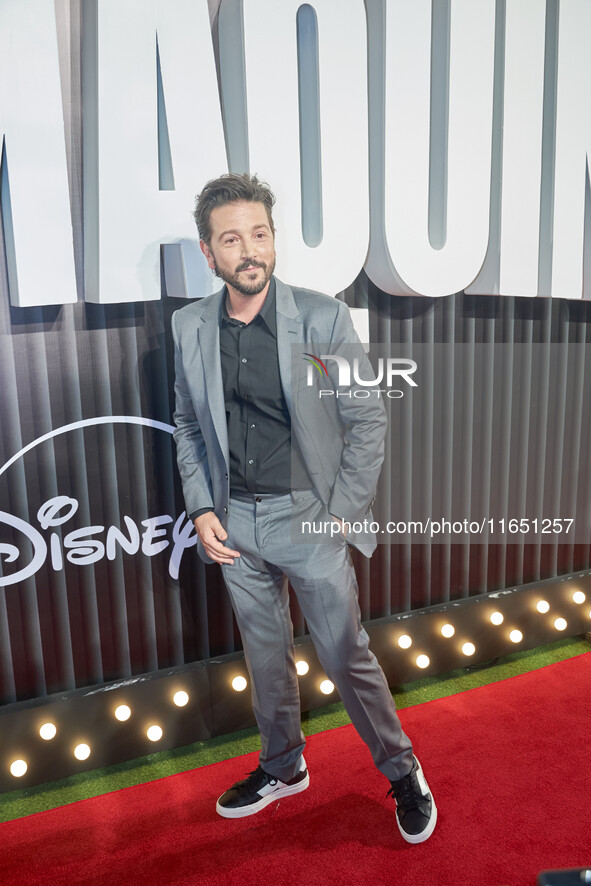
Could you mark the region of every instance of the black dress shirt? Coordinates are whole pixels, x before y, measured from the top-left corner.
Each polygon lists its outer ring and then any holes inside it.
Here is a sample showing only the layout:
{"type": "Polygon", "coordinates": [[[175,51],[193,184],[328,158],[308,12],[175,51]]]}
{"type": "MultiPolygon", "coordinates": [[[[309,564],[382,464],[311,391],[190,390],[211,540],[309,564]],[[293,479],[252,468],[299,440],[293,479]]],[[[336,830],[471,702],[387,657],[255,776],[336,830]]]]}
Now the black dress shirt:
{"type": "MultiPolygon", "coordinates": [[[[229,317],[224,296],[220,320],[220,352],[230,459],[230,492],[286,493],[294,489],[311,488],[312,484],[296,446],[292,455],[291,422],[281,383],[277,349],[275,280],[272,276],[267,295],[260,311],[249,324],[229,317]]],[[[191,514],[191,520],[212,508],[205,508],[191,514]]]]}

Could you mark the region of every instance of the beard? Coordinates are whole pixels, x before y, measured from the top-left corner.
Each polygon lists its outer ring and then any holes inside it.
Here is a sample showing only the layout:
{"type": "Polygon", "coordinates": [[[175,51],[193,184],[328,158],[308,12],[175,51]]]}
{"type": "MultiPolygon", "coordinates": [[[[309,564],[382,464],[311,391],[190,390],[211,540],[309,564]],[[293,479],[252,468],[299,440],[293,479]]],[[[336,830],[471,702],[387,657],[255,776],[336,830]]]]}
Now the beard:
{"type": "Polygon", "coordinates": [[[275,268],[276,261],[274,256],[271,266],[261,262],[253,260],[246,260],[236,267],[234,272],[220,270],[214,256],[215,274],[227,284],[231,285],[236,291],[245,296],[253,296],[258,294],[264,289],[273,273],[275,268]],[[240,272],[245,270],[250,267],[263,269],[263,278],[250,281],[239,276],[240,272]]]}

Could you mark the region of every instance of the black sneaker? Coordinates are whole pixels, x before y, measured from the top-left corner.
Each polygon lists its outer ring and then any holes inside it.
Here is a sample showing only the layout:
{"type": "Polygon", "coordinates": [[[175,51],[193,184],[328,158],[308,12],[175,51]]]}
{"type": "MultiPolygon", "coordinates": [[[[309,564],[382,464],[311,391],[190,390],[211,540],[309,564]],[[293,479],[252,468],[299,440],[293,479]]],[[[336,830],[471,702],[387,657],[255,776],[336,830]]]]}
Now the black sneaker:
{"type": "Polygon", "coordinates": [[[399,830],[403,837],[407,842],[415,844],[427,840],[433,832],[437,819],[437,810],[418,759],[413,756],[413,767],[410,773],[399,780],[390,782],[392,786],[387,796],[392,795],[396,801],[396,818],[399,830]]]}
{"type": "Polygon", "coordinates": [[[228,818],[239,818],[258,813],[270,803],[285,797],[304,791],[309,785],[309,776],[303,755],[300,762],[300,770],[292,779],[285,783],[275,778],[264,771],[260,765],[245,779],[236,783],[218,798],[216,809],[219,815],[228,818]]]}

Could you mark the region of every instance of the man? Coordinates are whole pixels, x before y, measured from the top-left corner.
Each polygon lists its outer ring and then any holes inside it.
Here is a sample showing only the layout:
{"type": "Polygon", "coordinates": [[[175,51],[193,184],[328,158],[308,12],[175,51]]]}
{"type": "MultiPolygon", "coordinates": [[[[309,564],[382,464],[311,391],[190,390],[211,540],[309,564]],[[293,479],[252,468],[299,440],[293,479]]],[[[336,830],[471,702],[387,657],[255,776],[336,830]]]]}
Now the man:
{"type": "MultiPolygon", "coordinates": [[[[433,833],[437,812],[419,763],[401,726],[383,672],[368,647],[368,637],[360,622],[357,584],[348,549],[349,541],[369,556],[376,546],[372,533],[344,538],[350,525],[369,516],[383,457],[386,414],[378,397],[361,400],[342,394],[326,397],[312,396],[296,366],[307,372],[308,363],[292,360],[292,346],[298,345],[307,356],[350,348],[363,355],[347,306],[331,297],[287,286],[273,276],[275,261],[274,196],[256,176],[229,174],[207,183],[197,200],[195,214],[202,250],[210,267],[226,284],[219,292],[174,313],[177,457],[187,509],[197,529],[199,554],[207,562],[219,562],[242,637],[262,746],[258,768],[219,797],[216,809],[222,817],[237,818],[257,813],[270,802],[305,790],[310,782],[303,751],[297,676],[285,575],[292,584],[324,670],[336,686],[354,725],[369,747],[377,767],[390,779],[399,830],[406,841],[419,844],[433,833]],[[293,531],[304,520],[332,527],[326,538],[294,538],[293,531]]],[[[364,355],[364,372],[371,371],[364,355]]]]}

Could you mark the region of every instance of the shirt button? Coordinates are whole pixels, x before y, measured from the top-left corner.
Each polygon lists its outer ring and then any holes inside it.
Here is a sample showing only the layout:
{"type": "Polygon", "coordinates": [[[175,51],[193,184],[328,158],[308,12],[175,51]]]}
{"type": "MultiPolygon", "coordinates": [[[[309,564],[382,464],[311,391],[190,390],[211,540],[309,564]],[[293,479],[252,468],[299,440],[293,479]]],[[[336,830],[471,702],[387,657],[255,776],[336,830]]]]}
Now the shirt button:
{"type": "Polygon", "coordinates": [[[251,430],[252,429],[256,428],[256,424],[254,423],[253,422],[250,426],[251,430]]]}
{"type": "Polygon", "coordinates": [[[249,466],[250,465],[254,464],[254,459],[249,459],[248,462],[249,466]]]}
{"type": "Polygon", "coordinates": [[[244,363],[244,364],[248,362],[247,359],[248,358],[243,357],[242,359],[241,357],[241,362],[244,363]]]}

